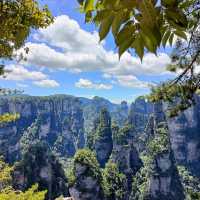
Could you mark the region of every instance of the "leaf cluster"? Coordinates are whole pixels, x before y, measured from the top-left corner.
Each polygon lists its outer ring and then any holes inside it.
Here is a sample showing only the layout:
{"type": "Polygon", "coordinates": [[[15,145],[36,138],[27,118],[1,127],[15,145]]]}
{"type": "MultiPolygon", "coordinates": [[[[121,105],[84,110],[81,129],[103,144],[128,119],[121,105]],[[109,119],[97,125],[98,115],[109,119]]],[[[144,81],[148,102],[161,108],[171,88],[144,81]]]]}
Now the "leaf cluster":
{"type": "Polygon", "coordinates": [[[36,184],[32,186],[26,191],[25,192],[19,191],[14,190],[11,186],[12,184],[12,178],[11,173],[13,172],[14,168],[3,161],[3,158],[0,158],[0,199],[3,200],[43,200],[45,199],[45,196],[47,191],[38,191],[38,185],[36,184]]]}
{"type": "Polygon", "coordinates": [[[126,191],[126,177],[124,174],[120,173],[118,168],[116,164],[109,161],[106,165],[104,170],[103,171],[103,186],[104,192],[108,199],[113,200],[111,199],[121,200],[125,199],[126,191]]]}
{"type": "Polygon", "coordinates": [[[194,77],[175,84],[172,84],[171,81],[169,82],[164,83],[159,86],[153,87],[151,93],[148,98],[149,98],[149,100],[153,102],[164,101],[168,103],[168,116],[171,117],[177,116],[179,113],[185,110],[194,104],[195,104],[195,95],[194,95],[197,91],[199,87],[199,77],[194,77]]]}
{"type": "Polygon", "coordinates": [[[16,113],[10,114],[12,113],[6,113],[2,115],[0,115],[0,124],[2,124],[15,121],[19,119],[20,118],[20,114],[16,113]]]}
{"type": "Polygon", "coordinates": [[[199,200],[200,198],[200,186],[199,181],[200,181],[197,177],[193,176],[192,175],[184,166],[179,165],[177,168],[178,168],[178,171],[184,188],[185,194],[187,200],[199,200]]]}
{"type": "Polygon", "coordinates": [[[195,104],[195,93],[198,93],[200,86],[200,74],[198,70],[198,67],[200,63],[200,33],[199,29],[200,15],[200,1],[196,0],[192,0],[186,1],[186,0],[181,3],[180,8],[184,10],[185,16],[186,14],[188,20],[187,37],[187,41],[182,40],[179,38],[176,42],[173,49],[171,56],[171,64],[166,68],[171,72],[179,74],[173,80],[166,82],[156,88],[153,88],[151,97],[150,97],[153,101],[162,100],[169,102],[171,105],[169,112],[170,117],[176,116],[180,112],[195,104]]]}
{"type": "Polygon", "coordinates": [[[112,31],[118,50],[120,56],[128,49],[134,49],[136,54],[142,59],[146,51],[156,53],[158,48],[162,45],[165,47],[168,42],[172,45],[175,36],[182,38],[187,39],[186,32],[189,23],[186,15],[184,11],[190,4],[176,0],[164,0],[160,1],[154,0],[140,0],[142,1],[134,0],[79,0],[81,12],[85,13],[85,18],[86,22],[92,22],[96,24],[99,28],[99,32],[100,40],[102,40],[108,35],[109,31],[112,31]]]}
{"type": "MultiPolygon", "coordinates": [[[[0,58],[12,58],[14,51],[15,51],[23,46],[25,41],[29,35],[31,29],[35,29],[47,27],[53,20],[52,16],[47,7],[41,8],[36,0],[2,0],[0,3],[0,25],[1,29],[0,36],[0,58]]],[[[28,48],[24,50],[28,53],[28,48]]]]}
{"type": "MultiPolygon", "coordinates": [[[[79,164],[87,167],[88,168],[88,172],[92,177],[97,178],[100,182],[102,178],[101,176],[100,167],[95,155],[95,153],[88,149],[82,149],[77,151],[74,157],[74,167],[77,164],[79,164]]],[[[73,172],[75,172],[75,169],[73,169],[73,172]]]]}
{"type": "Polygon", "coordinates": [[[0,199],[3,200],[23,200],[21,199],[26,200],[43,200],[45,199],[46,191],[38,191],[38,185],[36,184],[34,185],[26,191],[24,192],[20,191],[16,191],[14,190],[10,187],[6,188],[0,192],[0,199]]]}

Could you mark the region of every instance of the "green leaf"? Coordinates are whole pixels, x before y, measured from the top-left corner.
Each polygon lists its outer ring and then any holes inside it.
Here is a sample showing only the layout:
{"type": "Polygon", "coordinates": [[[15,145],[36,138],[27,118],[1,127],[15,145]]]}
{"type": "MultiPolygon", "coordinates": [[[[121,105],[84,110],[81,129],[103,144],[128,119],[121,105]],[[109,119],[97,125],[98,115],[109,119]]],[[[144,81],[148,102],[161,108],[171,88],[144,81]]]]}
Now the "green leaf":
{"type": "Polygon", "coordinates": [[[100,26],[99,32],[100,40],[101,41],[106,37],[109,32],[111,26],[113,21],[113,17],[112,13],[109,17],[103,20],[100,26]]]}
{"type": "Polygon", "coordinates": [[[151,38],[149,37],[150,36],[143,33],[141,33],[143,41],[144,41],[144,46],[151,52],[156,54],[156,51],[157,47],[153,42],[151,38]]]}
{"type": "Polygon", "coordinates": [[[171,31],[168,30],[165,34],[162,40],[162,44],[165,49],[166,45],[166,44],[170,36],[171,32],[171,31]]]}
{"type": "Polygon", "coordinates": [[[188,22],[186,17],[182,10],[178,9],[166,9],[166,16],[168,20],[171,25],[175,24],[181,28],[187,28],[188,22]]]}
{"type": "Polygon", "coordinates": [[[176,30],[174,33],[178,36],[186,40],[187,40],[187,35],[182,31],[176,30]]]}
{"type": "Polygon", "coordinates": [[[172,33],[169,39],[169,42],[172,47],[174,37],[174,33],[172,33]]]}
{"type": "Polygon", "coordinates": [[[94,8],[94,0],[86,0],[85,3],[84,8],[84,10],[87,14],[88,11],[92,11],[94,8]]]}
{"type": "Polygon", "coordinates": [[[177,6],[178,1],[176,0],[161,0],[162,5],[164,5],[166,7],[170,7],[177,6]]]}
{"type": "Polygon", "coordinates": [[[135,26],[131,23],[128,22],[120,31],[116,36],[115,38],[117,46],[118,46],[125,41],[125,40],[133,35],[135,31],[135,26]]]}
{"type": "Polygon", "coordinates": [[[113,35],[116,35],[118,33],[119,29],[123,22],[125,22],[128,18],[128,13],[123,11],[122,9],[122,11],[117,13],[117,16],[116,14],[112,24],[112,31],[113,35]]]}
{"type": "Polygon", "coordinates": [[[140,58],[142,62],[142,60],[144,55],[144,45],[140,35],[138,35],[132,45],[132,46],[135,50],[137,54],[140,58]]]}
{"type": "Polygon", "coordinates": [[[128,38],[122,43],[119,45],[119,56],[120,58],[122,54],[131,46],[135,39],[133,36],[129,38],[128,38]]]}

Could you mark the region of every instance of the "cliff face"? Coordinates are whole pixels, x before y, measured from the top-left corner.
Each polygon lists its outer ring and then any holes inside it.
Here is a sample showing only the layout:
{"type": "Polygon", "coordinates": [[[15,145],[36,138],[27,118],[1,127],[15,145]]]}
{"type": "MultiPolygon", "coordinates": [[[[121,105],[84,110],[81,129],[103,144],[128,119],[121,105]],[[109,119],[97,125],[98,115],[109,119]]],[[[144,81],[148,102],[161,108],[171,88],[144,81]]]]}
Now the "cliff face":
{"type": "Polygon", "coordinates": [[[99,183],[99,180],[89,175],[85,175],[87,172],[87,166],[79,164],[75,164],[75,170],[76,182],[74,186],[69,189],[70,191],[70,195],[76,200],[91,200],[93,199],[98,200],[102,200],[102,194],[101,187],[99,183]]]}
{"type": "Polygon", "coordinates": [[[0,132],[0,152],[5,156],[7,160],[11,162],[20,158],[21,152],[24,148],[30,144],[24,144],[23,141],[31,143],[35,140],[43,140],[47,142],[56,152],[62,156],[69,157],[73,156],[76,150],[84,146],[84,125],[83,114],[80,105],[79,99],[74,97],[68,96],[35,97],[21,97],[2,98],[0,101],[1,102],[0,109],[0,113],[6,112],[10,112],[12,113],[16,112],[20,114],[20,119],[15,122],[9,123],[1,127],[0,132]],[[12,139],[9,138],[12,136],[12,139]]]}
{"type": "Polygon", "coordinates": [[[165,115],[163,111],[163,107],[162,103],[158,103],[154,105],[153,123],[149,123],[149,127],[150,133],[148,133],[150,142],[147,147],[147,153],[152,160],[152,164],[151,165],[152,171],[149,178],[149,193],[150,199],[155,200],[173,200],[175,199],[180,200],[184,199],[184,190],[181,183],[174,156],[170,142],[169,131],[168,126],[165,115]]]}
{"type": "Polygon", "coordinates": [[[172,147],[176,161],[180,164],[185,166],[194,174],[199,177],[200,177],[200,172],[199,168],[200,164],[200,97],[196,97],[196,105],[188,109],[182,113],[178,116],[170,119],[168,119],[169,128],[170,132],[170,138],[172,145],[172,147]]]}
{"type": "Polygon", "coordinates": [[[75,155],[73,165],[72,175],[71,176],[73,177],[69,187],[70,195],[76,200],[93,200],[91,199],[100,200],[104,200],[104,198],[102,186],[102,178],[101,171],[99,167],[99,165],[94,153],[92,151],[83,149],[84,150],[79,150],[75,155]]]}
{"type": "Polygon", "coordinates": [[[99,124],[96,131],[94,141],[94,151],[96,152],[96,156],[99,163],[101,167],[104,167],[110,156],[113,148],[112,136],[111,125],[111,120],[109,112],[105,109],[103,109],[100,114],[99,124]]]}
{"type": "Polygon", "coordinates": [[[131,189],[132,179],[135,174],[140,168],[142,166],[142,162],[139,157],[139,155],[135,147],[134,148],[133,138],[135,134],[135,131],[133,127],[129,124],[128,124],[121,128],[113,127],[113,149],[112,153],[111,158],[112,161],[117,164],[118,167],[120,172],[126,175],[127,179],[128,186],[128,190],[130,190],[131,189]]]}
{"type": "Polygon", "coordinates": [[[110,114],[113,121],[114,121],[121,126],[122,126],[127,119],[129,110],[127,103],[128,102],[122,101],[120,105],[114,104],[107,100],[103,98],[99,97],[95,97],[92,99],[80,98],[82,109],[83,109],[84,123],[85,132],[87,133],[91,132],[95,128],[94,125],[94,121],[98,120],[99,114],[102,109],[104,109],[108,110],[110,114]]]}
{"type": "Polygon", "coordinates": [[[13,185],[16,189],[21,190],[26,190],[34,184],[38,182],[40,190],[47,190],[48,192],[45,199],[53,200],[60,195],[69,196],[68,186],[67,182],[67,178],[65,176],[64,171],[61,165],[56,157],[51,153],[50,149],[46,143],[40,142],[36,142],[28,147],[27,151],[24,154],[22,158],[15,166],[13,177],[13,185]]]}
{"type": "Polygon", "coordinates": [[[129,113],[128,118],[129,123],[133,125],[134,126],[136,131],[140,133],[142,133],[144,130],[148,121],[149,116],[152,112],[153,114],[153,106],[150,102],[146,102],[144,98],[140,97],[141,98],[137,98],[131,105],[129,113]]]}
{"type": "Polygon", "coordinates": [[[150,178],[149,193],[151,194],[149,195],[151,200],[175,200],[173,199],[181,200],[185,199],[184,194],[183,188],[181,184],[180,178],[176,167],[175,162],[172,151],[168,151],[160,153],[156,156],[152,166],[153,172],[150,178]]]}

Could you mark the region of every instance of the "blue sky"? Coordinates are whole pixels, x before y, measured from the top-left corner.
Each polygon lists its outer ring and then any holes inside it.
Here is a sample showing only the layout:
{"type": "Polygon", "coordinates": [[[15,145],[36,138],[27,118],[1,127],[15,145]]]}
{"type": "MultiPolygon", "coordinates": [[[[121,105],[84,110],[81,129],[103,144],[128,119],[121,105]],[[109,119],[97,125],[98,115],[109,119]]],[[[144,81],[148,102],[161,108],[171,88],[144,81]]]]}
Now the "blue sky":
{"type": "MultiPolygon", "coordinates": [[[[0,83],[1,87],[5,87],[23,89],[27,94],[36,95],[65,94],[69,94],[77,96],[89,97],[98,96],[104,97],[114,102],[119,102],[122,100],[132,101],[138,96],[149,93],[149,85],[158,83],[171,77],[166,71],[165,67],[170,61],[168,54],[169,48],[165,51],[161,49],[157,57],[151,54],[146,54],[142,63],[138,58],[125,53],[119,61],[114,42],[111,35],[99,45],[99,40],[96,27],[93,24],[84,24],[84,16],[78,12],[78,5],[75,0],[40,0],[41,5],[47,4],[52,13],[56,17],[54,22],[51,26],[44,30],[33,31],[28,40],[25,46],[29,47],[30,51],[27,57],[27,62],[15,63],[7,63],[7,68],[12,70],[12,73],[8,74],[5,79],[0,79],[0,83]]],[[[18,52],[23,52],[23,49],[18,52]]]]}

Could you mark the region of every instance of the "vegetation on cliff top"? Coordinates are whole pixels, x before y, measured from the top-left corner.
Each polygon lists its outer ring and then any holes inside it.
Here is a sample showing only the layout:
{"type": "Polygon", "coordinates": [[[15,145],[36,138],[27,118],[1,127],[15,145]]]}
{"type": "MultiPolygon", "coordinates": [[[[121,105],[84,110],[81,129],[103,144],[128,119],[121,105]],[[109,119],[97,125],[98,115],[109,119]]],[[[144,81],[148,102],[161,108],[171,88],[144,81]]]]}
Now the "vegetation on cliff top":
{"type": "Polygon", "coordinates": [[[0,200],[40,200],[44,200],[47,191],[38,191],[38,185],[36,184],[32,186],[27,190],[24,192],[23,192],[19,190],[14,190],[12,186],[12,173],[14,168],[10,166],[3,161],[3,158],[0,158],[0,200]]]}

